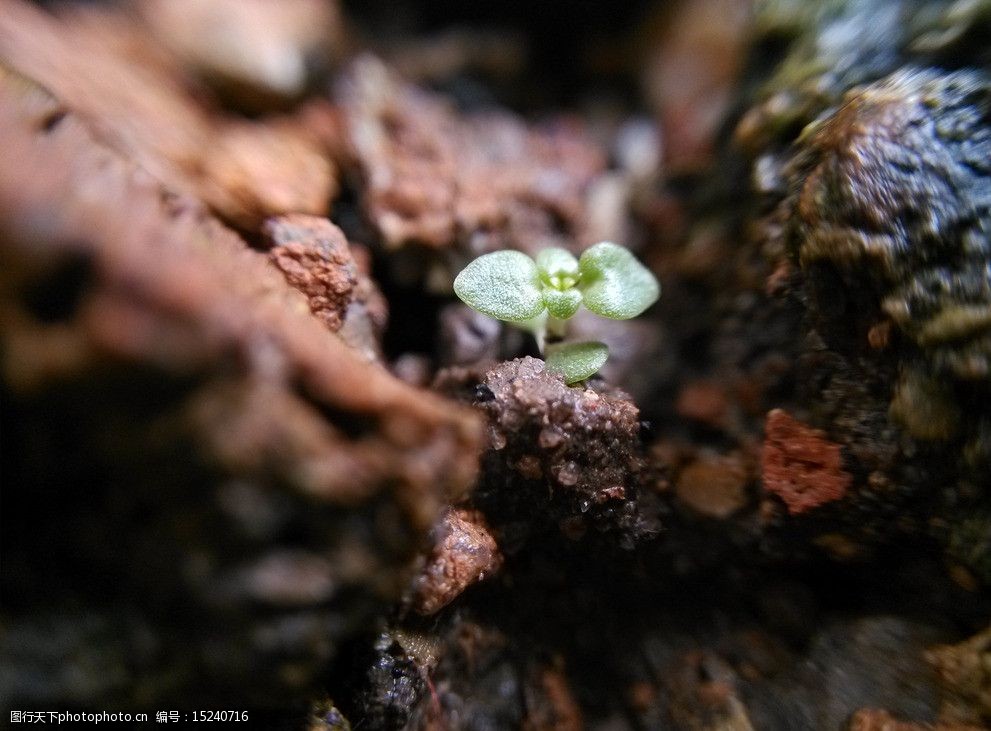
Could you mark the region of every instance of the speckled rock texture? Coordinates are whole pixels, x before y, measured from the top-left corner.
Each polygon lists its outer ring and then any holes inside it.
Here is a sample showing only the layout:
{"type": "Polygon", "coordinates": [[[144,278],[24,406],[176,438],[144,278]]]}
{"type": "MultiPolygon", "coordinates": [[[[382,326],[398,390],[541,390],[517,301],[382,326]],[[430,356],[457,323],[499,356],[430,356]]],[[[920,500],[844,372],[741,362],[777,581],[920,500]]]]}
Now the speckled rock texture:
{"type": "Polygon", "coordinates": [[[353,249],[340,229],[327,219],[301,214],[290,214],[267,220],[261,229],[271,247],[268,253],[271,261],[286,277],[287,282],[306,296],[312,313],[334,332],[369,360],[381,360],[381,340],[388,321],[388,303],[370,276],[367,253],[360,249],[353,249]]]}
{"type": "Polygon", "coordinates": [[[762,454],[762,478],[765,489],[781,498],[793,516],[843,498],[851,482],[851,475],[844,471],[840,446],[827,442],[822,432],[810,428],[779,409],[769,413],[765,429],[766,433],[762,454]]]}
{"type": "Polygon", "coordinates": [[[502,565],[503,559],[496,540],[486,522],[484,515],[478,511],[460,508],[447,511],[437,526],[433,549],[426,559],[426,564],[414,584],[413,610],[424,615],[434,614],[459,596],[466,588],[498,572],[502,565]]]}
{"type": "Polygon", "coordinates": [[[475,404],[489,419],[488,451],[484,458],[484,477],[471,498],[499,527],[529,525],[528,530],[539,530],[542,522],[577,540],[590,528],[616,532],[630,548],[635,536],[650,529],[636,507],[639,474],[645,465],[641,447],[639,411],[626,394],[614,388],[587,386],[567,387],[560,376],[546,372],[542,360],[527,357],[498,365],[485,373],[473,394],[475,404]]]}

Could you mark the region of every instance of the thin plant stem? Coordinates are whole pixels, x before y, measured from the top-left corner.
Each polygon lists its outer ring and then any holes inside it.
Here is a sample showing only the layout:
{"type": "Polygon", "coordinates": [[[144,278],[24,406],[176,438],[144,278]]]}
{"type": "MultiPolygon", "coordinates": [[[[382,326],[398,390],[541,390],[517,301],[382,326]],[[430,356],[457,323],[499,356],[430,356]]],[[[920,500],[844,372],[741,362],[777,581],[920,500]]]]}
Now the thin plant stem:
{"type": "Polygon", "coordinates": [[[546,325],[546,337],[553,342],[563,340],[567,334],[567,321],[548,315],[546,325]]]}
{"type": "Polygon", "coordinates": [[[544,312],[544,317],[533,327],[532,331],[536,341],[538,349],[542,355],[546,355],[546,346],[550,343],[558,342],[564,339],[567,334],[567,321],[555,317],[544,312]]]}

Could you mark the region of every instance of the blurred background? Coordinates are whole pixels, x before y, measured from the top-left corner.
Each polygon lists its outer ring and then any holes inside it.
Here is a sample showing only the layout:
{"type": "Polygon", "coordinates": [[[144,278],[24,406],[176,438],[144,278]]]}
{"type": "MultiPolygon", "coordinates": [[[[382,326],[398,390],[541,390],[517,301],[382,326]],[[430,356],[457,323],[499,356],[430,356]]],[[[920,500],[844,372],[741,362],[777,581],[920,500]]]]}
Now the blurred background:
{"type": "Polygon", "coordinates": [[[991,724],[991,386],[991,3],[980,0],[711,0],[539,3],[288,0],[158,0],[62,2],[0,2],[0,711],[145,712],[250,711],[243,727],[302,729],[599,729],[969,731],[991,724]],[[583,249],[605,239],[630,247],[661,281],[662,299],[638,320],[610,321],[580,312],[571,335],[608,343],[612,357],[599,375],[573,388],[546,372],[531,335],[467,309],[452,293],[453,278],[474,257],[497,250],[583,249]]]}

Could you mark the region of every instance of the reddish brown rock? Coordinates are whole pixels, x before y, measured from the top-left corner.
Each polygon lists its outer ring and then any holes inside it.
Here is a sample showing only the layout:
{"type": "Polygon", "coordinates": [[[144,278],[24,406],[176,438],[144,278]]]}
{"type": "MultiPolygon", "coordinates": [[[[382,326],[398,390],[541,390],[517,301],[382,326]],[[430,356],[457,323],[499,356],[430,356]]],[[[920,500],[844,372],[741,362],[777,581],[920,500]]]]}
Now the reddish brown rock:
{"type": "Polygon", "coordinates": [[[670,702],[669,712],[674,728],[695,729],[702,731],[754,731],[744,704],[736,687],[736,674],[717,654],[701,651],[689,651],[678,658],[665,676],[670,702]]]}
{"type": "Polygon", "coordinates": [[[873,709],[863,709],[856,712],[851,719],[847,727],[847,731],[927,731],[931,726],[897,720],[888,711],[873,709]]]}
{"type": "Polygon", "coordinates": [[[343,232],[326,219],[298,214],[293,214],[268,220],[262,230],[273,245],[269,257],[291,285],[307,296],[311,310],[333,333],[341,329],[348,306],[353,299],[358,277],[356,267],[343,232]]]}
{"type": "Polygon", "coordinates": [[[208,148],[200,152],[204,159],[200,179],[192,181],[195,193],[215,208],[218,214],[245,228],[256,228],[266,216],[290,212],[325,214],[338,190],[335,166],[314,140],[311,132],[291,118],[246,122],[214,118],[216,127],[208,148]]]}
{"type": "Polygon", "coordinates": [[[466,509],[451,509],[446,512],[437,529],[438,535],[434,549],[428,558],[427,563],[416,582],[413,604],[414,610],[421,614],[428,615],[435,613],[458,597],[466,588],[496,573],[502,565],[503,559],[495,539],[490,531],[483,515],[477,511],[466,509]]]}
{"type": "Polygon", "coordinates": [[[178,64],[133,17],[119,11],[73,6],[57,17],[18,0],[9,0],[0,14],[0,62],[47,88],[105,144],[136,163],[173,191],[196,195],[226,219],[252,229],[266,217],[288,211],[324,214],[336,190],[336,174],[330,161],[304,132],[287,123],[272,124],[237,121],[221,116],[201,95],[193,96],[178,64]]]}
{"type": "Polygon", "coordinates": [[[765,489],[783,500],[790,514],[797,515],[820,506],[844,498],[853,478],[844,469],[840,446],[827,440],[824,433],[798,421],[782,410],[776,409],[768,414],[765,430],[765,439],[762,454],[762,475],[765,489]]]}
{"type": "Polygon", "coordinates": [[[4,472],[15,476],[4,488],[4,588],[21,599],[3,607],[1,653],[18,664],[9,676],[38,679],[15,687],[0,678],[0,695],[17,705],[135,704],[193,698],[279,707],[311,694],[346,638],[368,627],[408,587],[410,565],[445,503],[462,497],[475,478],[481,433],[477,415],[437,396],[405,385],[355,353],[311,314],[309,303],[268,260],[190,198],[176,196],[142,169],[92,137],[90,126],[37,86],[0,68],[0,276],[0,388],[4,401],[4,472]],[[99,659],[92,672],[66,676],[49,672],[65,656],[99,659]]]}
{"type": "Polygon", "coordinates": [[[302,214],[291,214],[267,220],[262,231],[273,247],[268,256],[292,286],[307,296],[311,312],[331,330],[370,360],[381,360],[381,340],[388,319],[388,304],[370,275],[370,263],[368,253],[360,247],[351,247],[339,228],[326,219],[302,214]]]}
{"type": "MultiPolygon", "coordinates": [[[[172,197],[143,171],[128,164],[92,139],[87,127],[55,101],[17,77],[0,74],[0,90],[7,106],[1,120],[8,146],[10,164],[0,171],[0,202],[8,223],[7,250],[20,257],[30,253],[54,257],[53,249],[16,248],[43,235],[66,251],[103,258],[99,272],[108,283],[86,300],[78,316],[84,343],[115,357],[152,358],[166,367],[196,367],[223,350],[227,342],[239,343],[248,358],[281,379],[294,372],[311,398],[337,400],[341,409],[371,410],[393,423],[378,434],[397,445],[411,445],[428,437],[433,429],[422,420],[459,425],[455,430],[470,440],[473,419],[463,411],[445,415],[446,404],[402,385],[381,369],[369,367],[310,318],[307,301],[238,236],[221,225],[192,200],[172,197]],[[78,200],[97,181],[91,170],[100,170],[99,184],[118,195],[78,200]],[[269,329],[278,347],[270,352],[258,332],[269,329]],[[29,183],[22,179],[22,164],[36,172],[29,183]],[[126,211],[119,201],[126,195],[129,207],[126,211]],[[46,126],[51,118],[58,121],[52,130],[46,126]]],[[[388,468],[388,449],[374,456],[373,470],[352,473],[346,480],[352,487],[388,468]]],[[[30,271],[17,257],[5,273],[9,291],[15,295],[30,271]]],[[[405,474],[421,475],[425,463],[405,474]]]]}

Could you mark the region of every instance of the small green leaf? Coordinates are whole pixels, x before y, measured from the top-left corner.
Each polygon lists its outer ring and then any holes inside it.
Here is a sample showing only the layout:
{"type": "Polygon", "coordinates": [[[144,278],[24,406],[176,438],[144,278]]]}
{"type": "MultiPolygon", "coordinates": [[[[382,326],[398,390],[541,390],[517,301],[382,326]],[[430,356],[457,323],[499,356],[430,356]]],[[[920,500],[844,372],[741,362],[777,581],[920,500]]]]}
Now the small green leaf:
{"type": "Polygon", "coordinates": [[[571,253],[561,247],[553,247],[542,250],[537,254],[536,261],[542,280],[547,284],[559,290],[567,289],[574,285],[579,277],[579,263],[571,253]]]}
{"type": "Polygon", "coordinates": [[[551,345],[547,347],[546,360],[546,369],[551,372],[560,373],[564,378],[565,383],[570,384],[587,379],[593,375],[604,365],[608,358],[608,347],[602,342],[580,342],[551,345]]]}
{"type": "Polygon", "coordinates": [[[582,255],[579,262],[581,277],[579,288],[583,293],[583,302],[590,311],[611,319],[629,319],[640,314],[656,301],[660,293],[660,287],[655,277],[627,249],[608,242],[602,242],[586,250],[582,255]]]}
{"type": "Polygon", "coordinates": [[[573,288],[562,291],[556,289],[552,287],[545,287],[543,290],[543,299],[549,313],[559,319],[568,319],[573,316],[581,304],[582,300],[582,294],[578,290],[573,288]]]}
{"type": "Polygon", "coordinates": [[[537,266],[531,258],[518,251],[504,250],[481,256],[470,263],[454,280],[454,290],[459,298],[476,310],[501,320],[516,322],[532,319],[543,311],[544,305],[537,266]]]}

